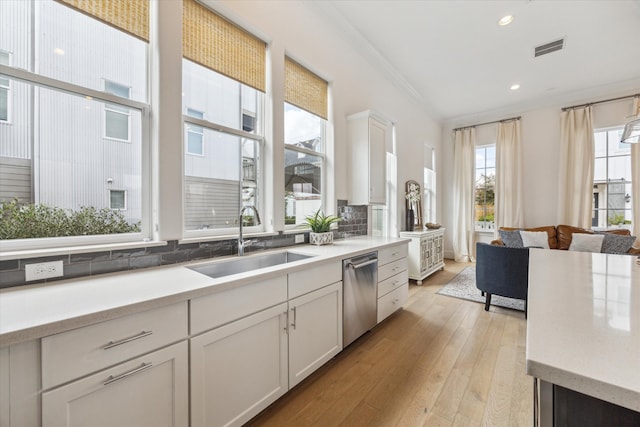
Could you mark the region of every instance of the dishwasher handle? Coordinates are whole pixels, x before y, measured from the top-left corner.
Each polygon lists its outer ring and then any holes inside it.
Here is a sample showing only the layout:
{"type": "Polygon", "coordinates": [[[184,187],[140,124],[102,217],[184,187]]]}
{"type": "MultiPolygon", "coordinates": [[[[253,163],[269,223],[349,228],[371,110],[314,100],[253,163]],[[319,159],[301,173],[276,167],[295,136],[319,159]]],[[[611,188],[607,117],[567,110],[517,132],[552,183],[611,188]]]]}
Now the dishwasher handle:
{"type": "Polygon", "coordinates": [[[352,262],[348,262],[347,266],[350,268],[357,269],[359,269],[372,264],[377,263],[377,258],[375,258],[367,261],[355,264],[352,262]]]}

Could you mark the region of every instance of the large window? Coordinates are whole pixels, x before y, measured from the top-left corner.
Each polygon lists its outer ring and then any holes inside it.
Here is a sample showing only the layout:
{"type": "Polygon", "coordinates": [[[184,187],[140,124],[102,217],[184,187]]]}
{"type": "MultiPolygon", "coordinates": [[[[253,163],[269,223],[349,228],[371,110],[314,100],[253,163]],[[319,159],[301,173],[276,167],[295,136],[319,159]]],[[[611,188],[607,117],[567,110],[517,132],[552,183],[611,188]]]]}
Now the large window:
{"type": "Polygon", "coordinates": [[[302,223],[305,217],[315,212],[323,207],[323,184],[326,180],[324,175],[326,170],[325,162],[326,144],[325,134],[327,114],[328,83],[306,68],[289,58],[285,58],[285,102],[284,106],[285,172],[285,225],[291,226],[302,223]]]}
{"type": "Polygon", "coordinates": [[[324,150],[323,146],[325,125],[323,119],[294,106],[285,103],[285,225],[300,224],[308,214],[310,215],[322,207],[322,191],[324,156],[324,150]]]}
{"type": "Polygon", "coordinates": [[[631,227],[632,215],[632,199],[633,195],[631,173],[631,145],[620,142],[623,128],[597,130],[594,134],[595,147],[593,204],[592,227],[597,228],[620,227],[631,227]]]}
{"type": "MultiPolygon", "coordinates": [[[[183,112],[185,146],[184,155],[184,227],[188,236],[236,233],[239,226],[239,213],[243,206],[251,205],[262,211],[261,157],[263,140],[263,96],[265,81],[266,44],[252,35],[193,0],[184,0],[183,5],[183,112]]],[[[243,226],[254,226],[253,231],[263,229],[254,220],[254,210],[245,210],[243,226]]]]}
{"type": "Polygon", "coordinates": [[[494,205],[495,199],[495,185],[496,163],[495,159],[496,155],[495,145],[476,147],[475,160],[476,158],[475,171],[475,227],[476,231],[492,231],[495,227],[494,217],[495,209],[494,205]]]}
{"type": "MultiPolygon", "coordinates": [[[[22,1],[2,0],[0,4],[0,51],[12,52],[9,65],[0,82],[0,93],[7,88],[11,88],[11,126],[0,126],[0,163],[13,165],[14,180],[0,180],[1,201],[10,210],[15,221],[11,233],[1,237],[14,242],[3,242],[3,247],[16,249],[86,243],[140,240],[148,236],[148,205],[143,202],[145,162],[148,158],[148,141],[143,138],[147,124],[147,42],[144,35],[130,35],[135,29],[126,23],[111,21],[110,8],[129,7],[139,23],[148,24],[146,1],[113,0],[100,9],[106,16],[92,16],[91,4],[100,0],[87,0],[78,7],[90,7],[81,12],[61,1],[22,1]],[[90,226],[62,230],[62,215],[69,217],[103,211],[107,215],[122,216],[128,227],[105,233],[111,236],[86,237],[90,226]],[[30,211],[44,214],[37,222],[47,227],[31,227],[27,216],[30,211]],[[126,194],[126,211],[120,211],[122,206],[112,188],[126,194]],[[129,144],[115,144],[109,139],[127,140],[129,144]],[[44,239],[64,235],[57,239],[44,239]]],[[[90,221],[103,221],[101,214],[90,221]]],[[[0,115],[3,110],[0,94],[0,115]]]]}

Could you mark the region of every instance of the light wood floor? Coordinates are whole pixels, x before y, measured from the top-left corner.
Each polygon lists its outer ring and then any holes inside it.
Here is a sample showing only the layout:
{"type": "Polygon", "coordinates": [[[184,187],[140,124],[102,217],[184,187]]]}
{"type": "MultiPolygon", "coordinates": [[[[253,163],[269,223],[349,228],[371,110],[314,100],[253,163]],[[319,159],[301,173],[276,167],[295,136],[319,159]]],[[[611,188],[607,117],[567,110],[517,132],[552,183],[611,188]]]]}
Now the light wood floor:
{"type": "Polygon", "coordinates": [[[525,374],[525,352],[526,322],[523,313],[491,306],[490,312],[485,312],[482,304],[435,294],[440,288],[465,267],[471,265],[447,260],[445,270],[435,273],[420,286],[411,281],[408,305],[361,338],[252,420],[249,426],[317,426],[322,427],[351,426],[532,426],[533,380],[525,374]]]}

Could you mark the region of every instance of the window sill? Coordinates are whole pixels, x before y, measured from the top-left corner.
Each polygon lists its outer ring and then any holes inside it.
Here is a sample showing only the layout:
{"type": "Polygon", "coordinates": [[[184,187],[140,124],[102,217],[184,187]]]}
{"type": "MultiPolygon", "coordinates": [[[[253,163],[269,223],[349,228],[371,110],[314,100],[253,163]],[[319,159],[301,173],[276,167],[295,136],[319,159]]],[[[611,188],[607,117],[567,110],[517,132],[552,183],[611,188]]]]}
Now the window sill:
{"type": "Polygon", "coordinates": [[[1,252],[0,253],[0,261],[19,259],[24,259],[84,253],[128,249],[143,247],[152,247],[165,246],[168,241],[136,241],[134,242],[103,244],[76,246],[49,248],[1,252]]]}
{"type": "MultiPolygon", "coordinates": [[[[177,240],[179,244],[192,243],[217,241],[230,240],[238,239],[238,234],[234,234],[232,235],[203,236],[193,237],[189,237],[177,240]]],[[[243,232],[243,238],[256,237],[265,237],[274,236],[280,234],[277,232],[243,232]]]]}

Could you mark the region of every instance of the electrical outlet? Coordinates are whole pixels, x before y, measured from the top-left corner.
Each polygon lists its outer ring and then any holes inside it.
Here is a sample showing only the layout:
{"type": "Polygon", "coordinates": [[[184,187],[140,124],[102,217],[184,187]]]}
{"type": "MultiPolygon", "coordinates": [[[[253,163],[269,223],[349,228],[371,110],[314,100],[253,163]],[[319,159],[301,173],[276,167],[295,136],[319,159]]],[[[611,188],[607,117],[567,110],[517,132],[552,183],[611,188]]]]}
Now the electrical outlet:
{"type": "Polygon", "coordinates": [[[296,234],[294,240],[295,238],[294,243],[296,244],[300,243],[304,243],[304,234],[296,234]]]}
{"type": "Polygon", "coordinates": [[[63,260],[47,262],[42,263],[26,264],[25,267],[25,280],[27,281],[40,280],[50,278],[63,276],[63,260]]]}

